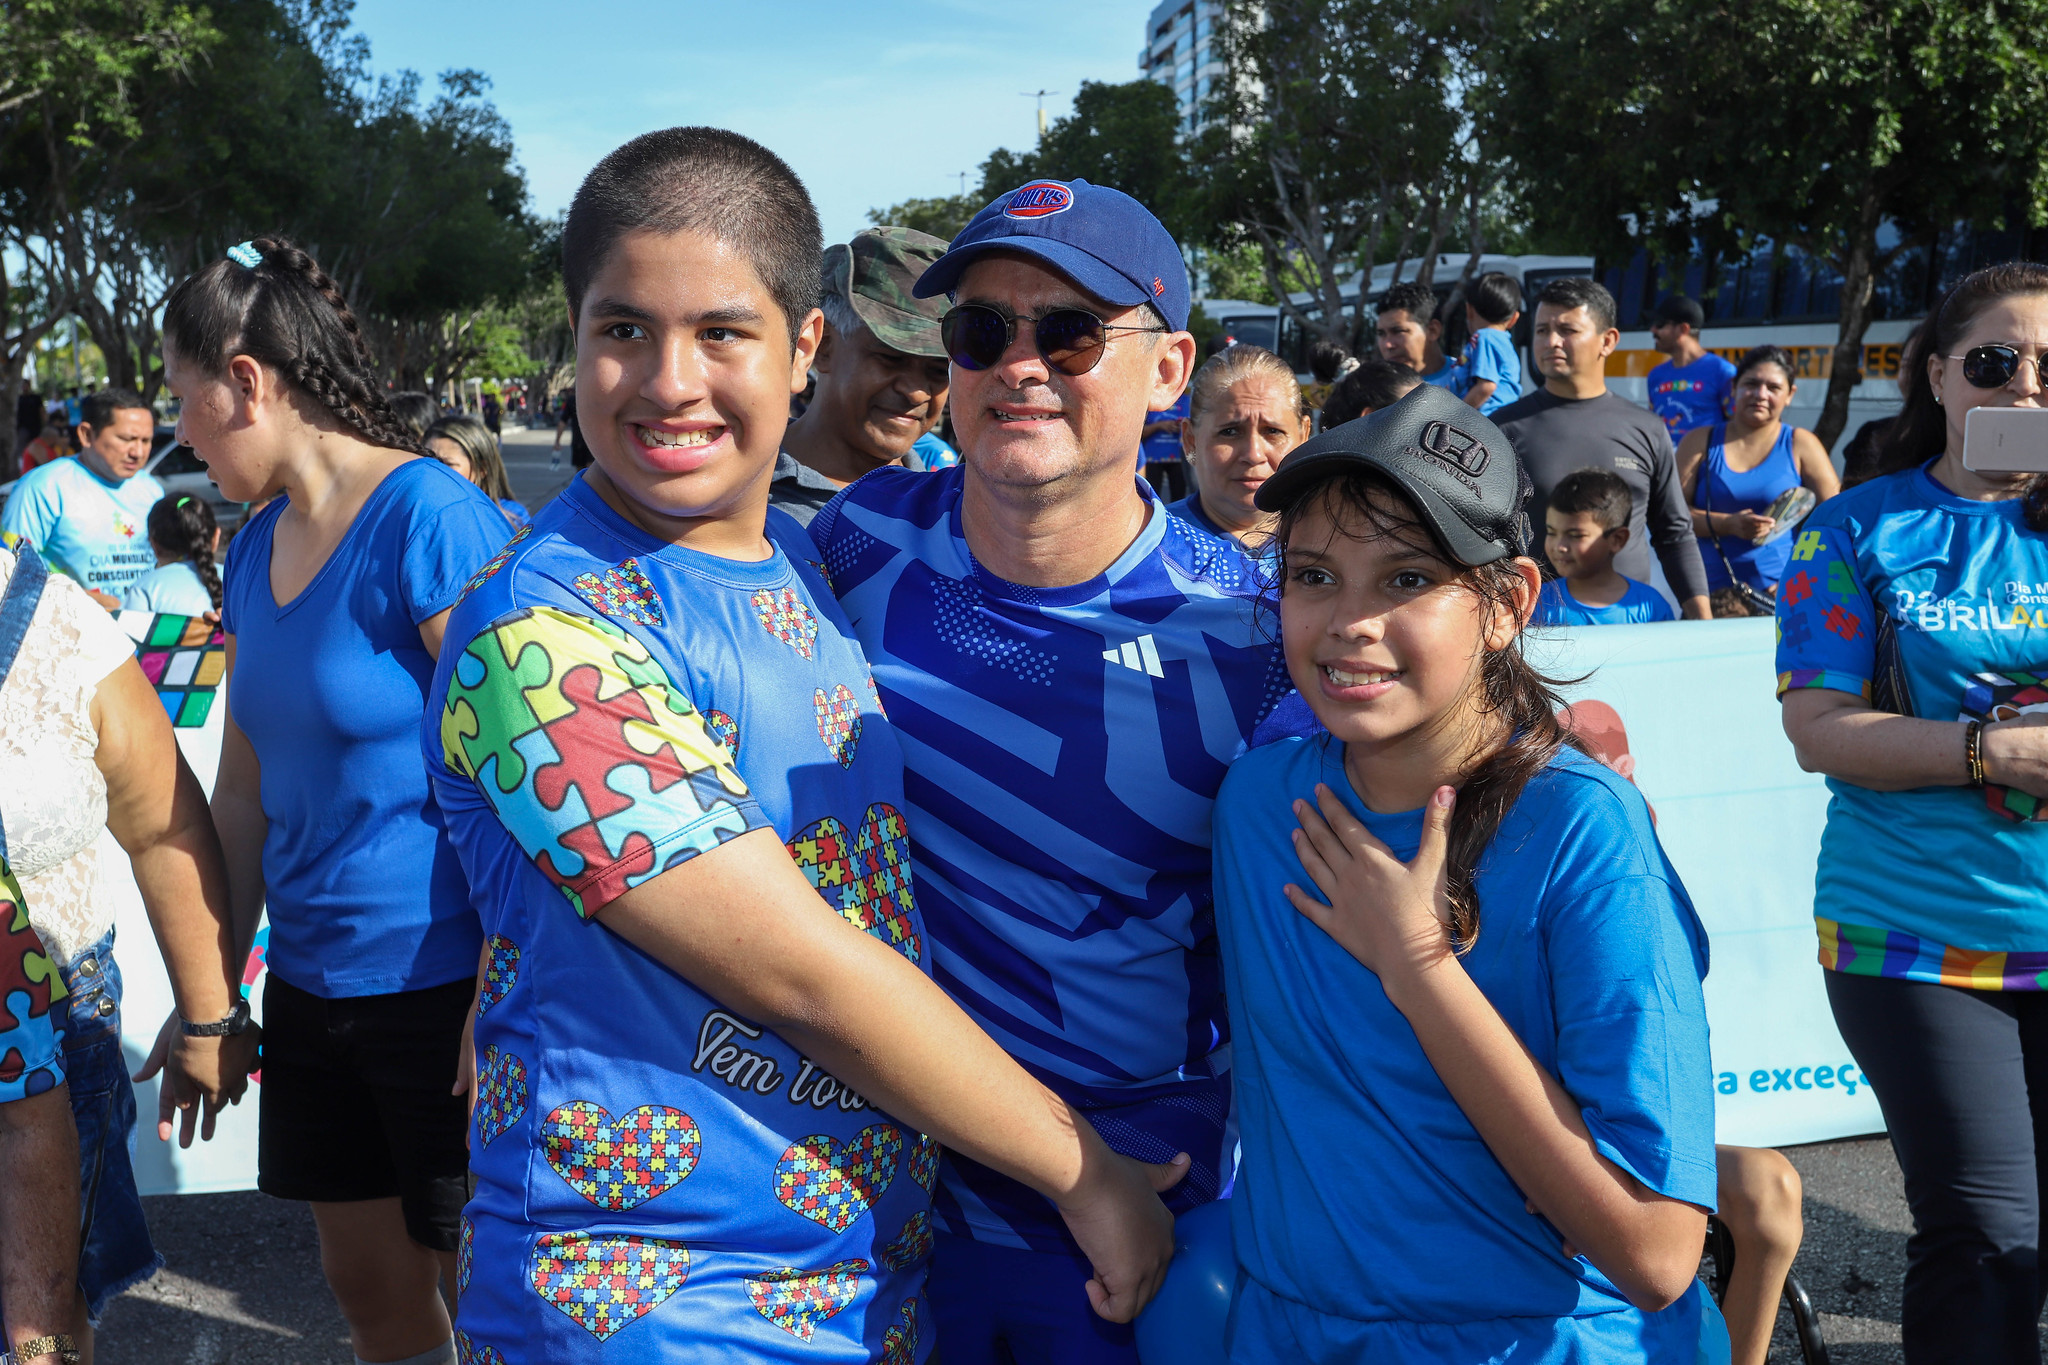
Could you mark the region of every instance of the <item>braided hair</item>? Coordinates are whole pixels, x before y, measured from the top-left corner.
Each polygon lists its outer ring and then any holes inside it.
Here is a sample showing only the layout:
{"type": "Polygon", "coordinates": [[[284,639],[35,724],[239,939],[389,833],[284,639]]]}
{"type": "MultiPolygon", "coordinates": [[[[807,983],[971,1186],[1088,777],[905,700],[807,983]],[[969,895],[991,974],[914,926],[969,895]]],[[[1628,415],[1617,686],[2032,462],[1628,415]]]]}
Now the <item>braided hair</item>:
{"type": "Polygon", "coordinates": [[[247,244],[261,258],[253,267],[233,258],[218,259],[178,284],[166,301],[162,330],[166,346],[210,374],[219,374],[233,355],[244,354],[277,371],[289,384],[316,401],[369,444],[417,454],[423,453],[417,434],[395,414],[375,380],[373,360],[360,325],[337,285],[308,253],[282,237],[264,235],[247,244]]]}
{"type": "Polygon", "coordinates": [[[146,520],[147,535],[153,550],[191,564],[218,610],[222,600],[222,585],[214,560],[214,546],[218,531],[216,519],[205,500],[196,496],[171,494],[153,504],[146,520]]]}

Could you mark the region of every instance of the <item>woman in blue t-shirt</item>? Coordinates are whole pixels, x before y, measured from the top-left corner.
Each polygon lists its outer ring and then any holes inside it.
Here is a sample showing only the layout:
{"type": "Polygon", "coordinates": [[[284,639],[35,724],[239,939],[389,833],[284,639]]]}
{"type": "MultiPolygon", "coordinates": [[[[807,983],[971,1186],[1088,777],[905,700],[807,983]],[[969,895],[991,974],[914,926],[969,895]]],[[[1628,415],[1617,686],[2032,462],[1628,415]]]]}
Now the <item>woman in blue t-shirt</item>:
{"type": "Polygon", "coordinates": [[[1300,446],[1260,491],[1259,506],[1279,514],[1281,639],[1293,682],[1329,733],[1255,748],[1230,769],[1214,813],[1217,916],[1229,1000],[1242,1161],[1233,1207],[1234,1245],[1244,1275],[1227,1334],[1231,1361],[1694,1362],[1720,1321],[1694,1279],[1708,1211],[1716,1200],[1712,1080],[1703,997],[1706,938],[1633,785],[1582,753],[1559,726],[1560,702],[1517,645],[1539,590],[1511,447],[1497,427],[1443,390],[1424,385],[1392,406],[1300,446]]]}
{"type": "Polygon", "coordinates": [[[1678,447],[1677,462],[1711,591],[1731,588],[1736,580],[1763,594],[1774,593],[1791,554],[1792,540],[1766,513],[1783,493],[1803,485],[1824,501],[1840,492],[1840,482],[1826,449],[1812,432],[1783,423],[1782,414],[1797,390],[1792,357],[1781,347],[1763,344],[1746,353],[1735,371],[1729,421],[1689,431],[1678,447]]]}
{"type": "Polygon", "coordinates": [[[227,637],[229,713],[213,800],[242,953],[267,902],[269,924],[258,1187],[278,1197],[311,1201],[326,1271],[363,1360],[403,1360],[452,1349],[452,1329],[437,1286],[454,1287],[459,1214],[466,1197],[466,1103],[456,1089],[462,1035],[479,967],[481,928],[419,759],[418,736],[446,617],[469,579],[511,534],[505,519],[474,486],[420,453],[373,380],[362,336],[338,289],[305,252],[278,238],[258,238],[182,282],[167,301],[163,328],[167,385],[182,401],[181,432],[229,499],[269,502],[238,535],[226,560],[222,618],[227,637]]]}
{"type": "Polygon", "coordinates": [[[1986,1362],[2038,1361],[2037,1321],[2048,1284],[2039,1265],[2042,1160],[2048,1138],[2048,821],[2048,550],[2048,485],[2038,476],[1973,471],[1963,465],[1965,416],[1974,407],[2041,407],[2043,354],[2048,352],[2048,266],[2016,262],[1975,272],[1957,284],[1926,322],[1924,364],[1915,368],[1876,477],[1817,509],[1797,536],[1779,593],[1778,686],[1785,728],[1804,768],[1825,772],[1832,795],[1817,866],[1815,914],[1829,999],[1841,1033],[1878,1096],[1903,1173],[1916,1231],[1909,1241],[1902,1324],[1907,1358],[1986,1362]]]}

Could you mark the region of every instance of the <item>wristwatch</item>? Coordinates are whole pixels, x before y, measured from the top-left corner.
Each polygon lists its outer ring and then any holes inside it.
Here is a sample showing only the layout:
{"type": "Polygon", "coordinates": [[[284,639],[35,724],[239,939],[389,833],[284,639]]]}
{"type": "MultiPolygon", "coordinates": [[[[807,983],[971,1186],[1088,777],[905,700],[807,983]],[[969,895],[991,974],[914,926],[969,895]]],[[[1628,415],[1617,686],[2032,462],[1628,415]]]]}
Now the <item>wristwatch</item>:
{"type": "Polygon", "coordinates": [[[236,1036],[243,1032],[249,1024],[250,1012],[246,999],[238,998],[227,1015],[221,1019],[210,1023],[196,1023],[180,1018],[180,1025],[185,1037],[200,1037],[236,1036]]]}
{"type": "Polygon", "coordinates": [[[44,1336],[24,1342],[13,1352],[0,1352],[0,1365],[29,1365],[33,1361],[55,1356],[65,1365],[77,1365],[81,1357],[71,1337],[58,1334],[44,1336]]]}

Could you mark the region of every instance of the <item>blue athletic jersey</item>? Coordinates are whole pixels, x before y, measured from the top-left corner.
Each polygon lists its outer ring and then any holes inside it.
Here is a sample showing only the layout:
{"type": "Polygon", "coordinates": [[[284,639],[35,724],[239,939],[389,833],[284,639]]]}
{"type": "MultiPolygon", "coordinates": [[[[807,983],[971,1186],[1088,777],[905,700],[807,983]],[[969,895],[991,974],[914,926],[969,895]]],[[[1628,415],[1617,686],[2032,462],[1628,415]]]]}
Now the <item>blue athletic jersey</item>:
{"type": "Polygon", "coordinates": [[[76,457],[55,459],[30,471],[17,481],[0,514],[0,527],[34,544],[49,566],[96,591],[118,596],[129,583],[154,567],[156,559],[145,530],[148,513],[165,492],[157,478],[141,472],[118,484],[108,483],[76,457]]]}
{"type": "MultiPolygon", "coordinates": [[[[1414,858],[1424,812],[1373,814],[1358,801],[1343,768],[1343,745],[1326,736],[1288,739],[1250,752],[1233,767],[1216,805],[1216,898],[1233,1031],[1243,1161],[1232,1207],[1235,1253],[1246,1275],[1229,1346],[1232,1361],[1559,1362],[1693,1361],[1701,1308],[1691,1295],[1654,1316],[1637,1311],[1592,1264],[1560,1255],[1558,1231],[1525,1209],[1523,1195],[1447,1089],[1377,976],[1284,898],[1284,884],[1310,885],[1289,838],[1298,825],[1290,804],[1325,782],[1399,859],[1414,858]]],[[[1708,939],[1632,784],[1568,748],[1528,784],[1477,864],[1480,933],[1461,965],[1537,1061],[1573,1098],[1599,1152],[1655,1192],[1712,1209],[1717,1195],[1713,1078],[1703,992],[1708,939]]]]}
{"type": "Polygon", "coordinates": [[[1464,349],[1456,390],[1463,398],[1475,382],[1492,381],[1497,386],[1478,411],[1487,416],[1520,398],[1522,373],[1520,358],[1508,332],[1500,328],[1486,327],[1473,331],[1464,349]]]}
{"type": "MultiPolygon", "coordinates": [[[[1851,693],[1886,709],[1940,722],[2048,709],[2040,679],[2048,672],[2048,535],[2026,529],[2018,500],[1980,502],[1958,497],[1937,483],[1924,466],[1873,480],[1821,504],[1797,531],[1778,595],[1778,689],[1823,688],[1851,693]]],[[[1815,910],[1825,968],[1984,989],[2048,989],[2048,925],[2040,911],[2048,874],[2048,810],[2020,792],[1953,785],[1883,793],[1830,776],[1831,798],[1817,869],[1815,910]]]]}
{"type": "Polygon", "coordinates": [[[1582,602],[1570,593],[1563,578],[1557,578],[1543,583],[1531,624],[1541,626],[1591,626],[1673,621],[1675,617],[1666,599],[1651,586],[1633,579],[1625,579],[1629,586],[1621,599],[1606,606],[1596,606],[1582,602]]]}
{"type": "Polygon", "coordinates": [[[1650,409],[1664,422],[1674,445],[1690,430],[1726,420],[1736,366],[1723,357],[1708,352],[1689,366],[1680,367],[1667,360],[1650,370],[1647,383],[1650,409]]]}
{"type": "MultiPolygon", "coordinates": [[[[883,468],[863,478],[826,507],[811,528],[903,742],[917,888],[932,934],[934,976],[966,1011],[1040,1079],[1087,1112],[1111,1148],[1157,1162],[1187,1150],[1194,1168],[1168,1202],[1183,1209],[1214,1198],[1230,1181],[1226,1028],[1214,939],[1209,853],[1211,804],[1229,763],[1290,684],[1269,623],[1258,620],[1254,566],[1241,555],[1155,506],[1138,538],[1100,577],[1066,588],[1033,588],[1001,581],[972,558],[960,525],[964,468],[923,475],[883,468]]],[[[1053,1207],[1032,1190],[951,1155],[934,1208],[949,1231],[1043,1251],[1072,1247],[1053,1207]]]]}
{"type": "Polygon", "coordinates": [[[933,1235],[928,1207],[939,1151],[759,1025],[707,995],[591,917],[621,893],[751,830],[773,828],[830,907],[923,967],[929,954],[912,891],[903,826],[900,753],[865,664],[794,521],[770,512],[771,558],[755,563],[721,559],[655,539],[619,517],[579,478],[482,570],[451,617],[421,743],[485,926],[490,957],[478,1006],[479,1095],[470,1149],[476,1191],[463,1219],[459,1325],[472,1361],[494,1347],[505,1360],[820,1361],[909,1363],[928,1355],[933,1337],[919,1295],[933,1235]]]}

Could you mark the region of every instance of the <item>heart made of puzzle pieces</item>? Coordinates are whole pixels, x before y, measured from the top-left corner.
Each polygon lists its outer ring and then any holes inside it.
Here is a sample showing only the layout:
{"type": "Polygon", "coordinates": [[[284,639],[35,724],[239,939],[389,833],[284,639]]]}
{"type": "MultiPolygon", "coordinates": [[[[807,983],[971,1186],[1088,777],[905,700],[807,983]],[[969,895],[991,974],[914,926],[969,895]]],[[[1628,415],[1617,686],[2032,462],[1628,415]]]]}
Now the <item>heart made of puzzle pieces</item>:
{"type": "Polygon", "coordinates": [[[550,1233],[539,1236],[533,1255],[531,1281],[534,1291],[602,1342],[653,1310],[685,1284],[690,1268],[689,1250],[682,1242],[620,1235],[593,1236],[585,1233],[550,1233]]]}
{"type": "Polygon", "coordinates": [[[806,1342],[812,1339],[816,1324],[831,1318],[852,1303],[860,1291],[860,1276],[870,1268],[865,1260],[853,1259],[837,1262],[822,1271],[806,1271],[790,1268],[746,1280],[747,1290],[758,1312],[771,1323],[806,1342]]]}
{"type": "Polygon", "coordinates": [[[467,1290],[470,1278],[473,1249],[474,1227],[468,1216],[460,1215],[456,1278],[458,1295],[467,1290]]]}
{"type": "Polygon", "coordinates": [[[891,1124],[876,1124],[865,1128],[842,1144],[825,1134],[803,1138],[786,1149],[776,1166],[776,1196],[786,1207],[836,1233],[842,1233],[881,1198],[893,1180],[903,1144],[901,1132],[891,1124]]]}
{"type": "Polygon", "coordinates": [[[807,659],[814,657],[818,626],[815,616],[794,588],[786,587],[778,592],[762,589],[753,593],[750,600],[757,619],[768,631],[807,659]]]}
{"type": "Polygon", "coordinates": [[[703,713],[705,727],[711,738],[725,749],[729,760],[736,764],[738,760],[738,727],[733,717],[723,711],[712,709],[703,713]]]}
{"type": "Polygon", "coordinates": [[[935,1241],[929,1210],[920,1209],[907,1220],[896,1238],[885,1247],[881,1254],[883,1264],[892,1271],[903,1272],[932,1253],[935,1241]]]}
{"type": "Polygon", "coordinates": [[[822,897],[853,924],[895,948],[913,962],[921,961],[922,947],[913,916],[915,908],[906,829],[902,813],[885,802],[869,806],[858,837],[849,841],[845,824],[833,816],[812,822],[787,844],[788,851],[822,897]]]}
{"type": "Polygon", "coordinates": [[[943,1151],[940,1144],[927,1134],[920,1134],[913,1145],[908,1165],[911,1176],[929,1195],[935,1192],[939,1161],[943,1151]]]}
{"type": "Polygon", "coordinates": [[[480,1145],[487,1146],[522,1117],[527,1107],[528,1090],[525,1064],[520,1058],[493,1045],[486,1045],[483,1065],[478,1079],[479,1091],[476,1120],[480,1145]]]}
{"type": "Polygon", "coordinates": [[[914,1365],[918,1342],[918,1324],[919,1320],[918,1299],[914,1297],[905,1301],[899,1312],[899,1322],[885,1331],[882,1365],[914,1365]]]}
{"type": "Polygon", "coordinates": [[[506,1365],[506,1359],[496,1346],[490,1345],[477,1346],[466,1332],[458,1329],[455,1334],[456,1355],[457,1365],[506,1365]]]}
{"type": "Polygon", "coordinates": [[[842,768],[849,768],[854,760],[861,734],[862,724],[859,705],[853,693],[844,684],[836,684],[829,695],[822,689],[814,689],[814,708],[819,736],[842,768]]]}
{"type": "Polygon", "coordinates": [[[698,1159],[701,1135],[695,1122],[682,1110],[656,1105],[641,1106],[615,1118],[594,1102],[576,1101],[551,1110],[542,1125],[546,1159],[559,1176],[594,1206],[616,1212],[627,1211],[667,1191],[690,1174],[698,1159]]]}
{"type": "Polygon", "coordinates": [[[489,955],[484,982],[478,996],[477,1013],[480,1016],[505,997],[516,982],[521,950],[509,938],[493,933],[487,940],[489,955]]]}

